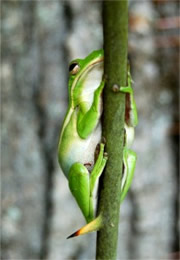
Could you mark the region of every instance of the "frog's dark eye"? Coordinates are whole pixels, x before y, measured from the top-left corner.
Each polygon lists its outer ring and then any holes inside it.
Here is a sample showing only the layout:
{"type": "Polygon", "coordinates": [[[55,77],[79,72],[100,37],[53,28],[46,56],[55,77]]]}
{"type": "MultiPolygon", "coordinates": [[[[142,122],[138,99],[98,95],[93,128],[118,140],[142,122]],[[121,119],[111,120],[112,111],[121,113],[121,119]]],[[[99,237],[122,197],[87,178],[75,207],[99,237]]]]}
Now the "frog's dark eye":
{"type": "Polygon", "coordinates": [[[74,75],[78,73],[80,68],[79,64],[76,62],[71,64],[70,63],[69,70],[70,74],[74,75]]]}

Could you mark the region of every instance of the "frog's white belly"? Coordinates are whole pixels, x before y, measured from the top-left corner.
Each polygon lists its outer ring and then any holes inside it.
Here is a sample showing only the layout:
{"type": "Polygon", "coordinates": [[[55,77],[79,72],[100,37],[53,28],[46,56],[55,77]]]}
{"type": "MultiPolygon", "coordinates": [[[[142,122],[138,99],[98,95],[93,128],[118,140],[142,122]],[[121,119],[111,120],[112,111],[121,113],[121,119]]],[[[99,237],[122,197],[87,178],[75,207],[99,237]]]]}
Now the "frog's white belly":
{"type": "Polygon", "coordinates": [[[78,162],[84,165],[87,165],[87,167],[90,171],[93,167],[94,163],[94,156],[97,144],[100,143],[101,139],[102,130],[101,129],[101,124],[99,123],[96,128],[89,137],[85,139],[81,139],[78,135],[79,134],[75,133],[77,136],[73,138],[70,146],[67,152],[66,157],[66,169],[64,169],[65,171],[66,176],[67,176],[71,166],[75,163],[78,162]]]}
{"type": "Polygon", "coordinates": [[[98,117],[97,120],[98,123],[95,129],[93,129],[91,134],[85,139],[80,138],[77,131],[78,111],[80,105],[78,101],[86,104],[86,110],[90,110],[94,100],[94,94],[97,88],[99,87],[102,80],[103,68],[103,62],[101,61],[93,66],[86,70],[79,80],[83,86],[81,93],[79,95],[78,99],[73,97],[73,92],[71,97],[72,101],[72,104],[67,112],[66,119],[63,125],[63,128],[61,132],[60,140],[58,150],[59,158],[59,162],[64,173],[68,178],[69,170],[73,164],[78,162],[86,166],[90,172],[94,165],[94,156],[97,144],[101,142],[101,136],[102,132],[100,119],[102,111],[102,98],[99,99],[98,117]],[[73,104],[74,101],[77,104],[73,104]]]}

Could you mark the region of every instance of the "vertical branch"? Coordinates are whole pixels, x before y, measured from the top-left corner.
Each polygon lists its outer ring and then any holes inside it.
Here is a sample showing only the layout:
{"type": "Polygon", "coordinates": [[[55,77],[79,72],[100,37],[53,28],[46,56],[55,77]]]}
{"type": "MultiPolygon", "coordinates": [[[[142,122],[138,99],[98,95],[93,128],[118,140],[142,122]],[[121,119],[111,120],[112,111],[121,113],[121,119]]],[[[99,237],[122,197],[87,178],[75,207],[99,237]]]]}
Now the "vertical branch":
{"type": "Polygon", "coordinates": [[[108,162],[103,176],[100,181],[100,193],[98,209],[99,214],[101,211],[104,223],[103,228],[98,232],[97,239],[97,246],[96,259],[116,259],[117,250],[118,232],[119,217],[120,203],[121,183],[123,156],[124,130],[125,102],[125,94],[116,91],[120,85],[126,85],[127,61],[127,49],[128,27],[128,4],[127,0],[119,1],[103,1],[103,15],[104,37],[104,57],[105,55],[104,66],[105,76],[108,81],[104,90],[104,102],[103,125],[103,135],[106,140],[106,150],[108,154],[108,162]]]}

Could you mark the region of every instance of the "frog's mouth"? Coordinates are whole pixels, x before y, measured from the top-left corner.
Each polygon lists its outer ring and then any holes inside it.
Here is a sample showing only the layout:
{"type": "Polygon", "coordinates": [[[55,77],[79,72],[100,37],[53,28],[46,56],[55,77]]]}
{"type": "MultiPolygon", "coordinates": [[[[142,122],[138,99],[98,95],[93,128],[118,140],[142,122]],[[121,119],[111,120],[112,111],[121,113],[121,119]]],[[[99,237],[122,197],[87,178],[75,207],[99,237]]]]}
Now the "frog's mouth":
{"type": "MultiPolygon", "coordinates": [[[[89,93],[93,92],[98,86],[92,81],[96,81],[96,77],[97,77],[97,81],[101,82],[102,78],[102,71],[103,69],[101,67],[101,75],[99,79],[99,76],[95,72],[97,69],[99,64],[102,64],[103,67],[103,62],[104,58],[102,57],[103,58],[98,58],[94,60],[80,72],[79,76],[75,79],[72,85],[71,90],[71,100],[76,100],[76,98],[77,97],[73,96],[75,87],[77,87],[79,83],[80,84],[84,87],[78,89],[81,91],[77,94],[78,98],[80,96],[83,89],[86,89],[86,96],[89,93]]],[[[77,105],[75,103],[71,105],[74,107],[77,105]]]]}

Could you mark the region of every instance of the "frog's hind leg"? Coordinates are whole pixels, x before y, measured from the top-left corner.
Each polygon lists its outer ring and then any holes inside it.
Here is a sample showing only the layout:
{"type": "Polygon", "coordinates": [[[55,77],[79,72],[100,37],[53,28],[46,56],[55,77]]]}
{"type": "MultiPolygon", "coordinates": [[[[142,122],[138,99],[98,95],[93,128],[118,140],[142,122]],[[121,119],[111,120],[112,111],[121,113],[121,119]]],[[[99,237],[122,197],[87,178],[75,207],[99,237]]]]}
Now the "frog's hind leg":
{"type": "Polygon", "coordinates": [[[84,165],[80,163],[75,163],[71,166],[68,178],[69,182],[69,187],[79,206],[87,222],[91,222],[94,217],[94,197],[93,199],[94,192],[94,188],[105,166],[107,160],[107,156],[104,155],[104,144],[100,144],[100,151],[96,162],[91,173],[90,173],[84,165]]]}
{"type": "Polygon", "coordinates": [[[72,165],[70,169],[68,178],[69,182],[69,187],[79,206],[87,222],[91,221],[89,219],[90,211],[89,213],[90,205],[90,188],[89,177],[89,173],[86,167],[82,164],[77,162],[72,165]]]}
{"type": "Polygon", "coordinates": [[[136,162],[137,157],[135,152],[127,148],[124,148],[123,153],[123,160],[124,168],[122,181],[121,188],[122,192],[121,193],[121,199],[120,197],[121,202],[123,201],[131,185],[134,174],[134,173],[136,162]]]}

